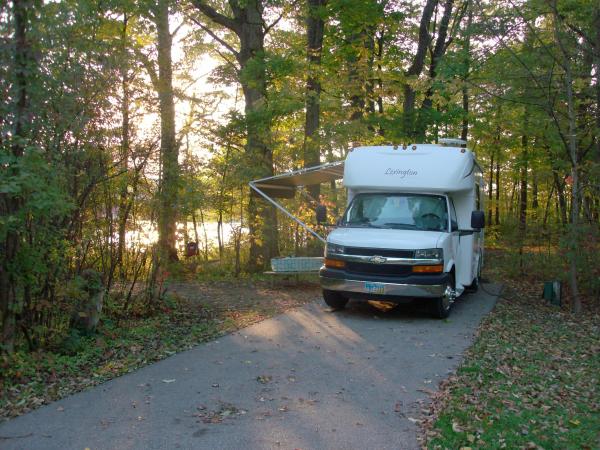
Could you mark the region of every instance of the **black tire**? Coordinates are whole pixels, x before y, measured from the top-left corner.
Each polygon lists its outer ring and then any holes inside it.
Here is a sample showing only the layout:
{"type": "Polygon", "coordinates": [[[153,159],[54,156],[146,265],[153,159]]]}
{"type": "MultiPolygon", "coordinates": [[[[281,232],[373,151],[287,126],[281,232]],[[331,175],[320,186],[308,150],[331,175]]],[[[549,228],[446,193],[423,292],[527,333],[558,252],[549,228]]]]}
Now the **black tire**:
{"type": "MultiPolygon", "coordinates": [[[[444,319],[449,317],[451,309],[452,302],[448,295],[443,296],[438,298],[433,299],[432,304],[432,313],[433,317],[440,319],[444,319]]],[[[455,290],[455,283],[454,274],[450,272],[446,287],[446,289],[451,288],[449,289],[455,290]]]]}
{"type": "Polygon", "coordinates": [[[476,276],[476,277],[470,285],[466,287],[466,290],[470,293],[475,293],[478,291],[479,287],[479,283],[480,283],[479,279],[479,275],[476,276]]]}
{"type": "Polygon", "coordinates": [[[326,304],[330,307],[337,310],[345,308],[346,304],[348,303],[349,299],[336,291],[327,290],[323,289],[323,298],[326,304]]]}

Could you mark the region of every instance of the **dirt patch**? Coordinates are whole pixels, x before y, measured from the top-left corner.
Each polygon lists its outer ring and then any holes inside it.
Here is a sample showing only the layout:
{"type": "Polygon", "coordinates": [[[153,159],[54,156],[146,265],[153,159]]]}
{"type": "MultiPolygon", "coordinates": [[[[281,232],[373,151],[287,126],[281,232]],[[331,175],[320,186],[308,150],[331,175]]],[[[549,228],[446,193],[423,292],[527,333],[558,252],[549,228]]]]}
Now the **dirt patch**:
{"type": "Polygon", "coordinates": [[[217,315],[234,319],[243,314],[251,312],[263,318],[269,317],[306,304],[320,298],[322,292],[317,282],[274,280],[273,282],[263,281],[256,282],[246,281],[221,281],[200,283],[196,282],[171,282],[167,288],[167,293],[187,300],[191,302],[197,302],[217,315]]]}

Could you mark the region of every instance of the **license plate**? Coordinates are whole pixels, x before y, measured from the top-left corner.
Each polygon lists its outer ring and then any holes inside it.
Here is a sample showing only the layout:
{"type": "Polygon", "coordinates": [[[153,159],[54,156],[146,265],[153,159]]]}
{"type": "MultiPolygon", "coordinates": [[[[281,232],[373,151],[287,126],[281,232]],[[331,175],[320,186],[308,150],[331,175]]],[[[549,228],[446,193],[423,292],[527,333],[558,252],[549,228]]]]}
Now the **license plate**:
{"type": "Polygon", "coordinates": [[[364,287],[367,293],[378,294],[384,294],[385,288],[385,283],[365,282],[364,287]]]}

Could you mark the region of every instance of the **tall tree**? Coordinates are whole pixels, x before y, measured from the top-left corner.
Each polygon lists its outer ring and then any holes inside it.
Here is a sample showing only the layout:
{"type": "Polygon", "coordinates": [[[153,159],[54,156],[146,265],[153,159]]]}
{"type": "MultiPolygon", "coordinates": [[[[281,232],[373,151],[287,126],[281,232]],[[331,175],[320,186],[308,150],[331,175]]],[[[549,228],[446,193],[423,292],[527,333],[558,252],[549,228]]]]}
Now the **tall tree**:
{"type": "Polygon", "coordinates": [[[423,8],[419,26],[417,48],[411,63],[405,74],[405,81],[403,87],[403,133],[405,137],[411,139],[415,137],[414,129],[415,115],[416,89],[410,84],[422,73],[425,63],[427,52],[432,38],[429,30],[431,22],[438,0],[427,0],[423,8]]]}
{"type": "Polygon", "coordinates": [[[580,168],[578,145],[578,133],[574,88],[575,81],[573,71],[572,60],[573,56],[567,45],[564,35],[565,26],[563,17],[559,14],[557,2],[553,0],[552,7],[555,43],[560,51],[558,61],[564,71],[563,81],[567,110],[567,132],[563,141],[571,163],[571,238],[570,265],[569,277],[572,299],[572,311],[580,314],[582,307],[577,276],[577,257],[575,250],[578,237],[578,228],[581,200],[581,196],[579,184],[580,168]]]}
{"type": "Polygon", "coordinates": [[[524,108],[523,127],[521,138],[520,173],[519,177],[520,181],[519,200],[519,229],[521,236],[521,246],[525,236],[527,224],[528,187],[529,145],[529,111],[527,107],[524,108]]]}
{"type": "MultiPolygon", "coordinates": [[[[192,0],[192,4],[209,20],[235,34],[239,41],[239,50],[235,48],[199,21],[194,21],[234,56],[239,66],[238,78],[243,90],[245,102],[246,136],[246,153],[249,166],[256,169],[251,172],[252,177],[266,177],[273,174],[273,153],[271,145],[271,121],[268,110],[267,79],[265,60],[265,37],[274,24],[268,26],[263,18],[264,6],[263,0],[229,0],[228,4],[234,17],[221,13],[202,0],[192,0]]],[[[271,258],[277,254],[277,215],[274,207],[251,194],[248,203],[248,223],[250,244],[249,269],[255,271],[266,266],[271,258]]]]}
{"type": "Polygon", "coordinates": [[[161,135],[160,139],[161,173],[159,189],[159,210],[158,225],[159,239],[158,244],[160,256],[163,260],[177,260],[176,239],[176,230],[178,193],[179,185],[179,145],[176,139],[175,114],[173,86],[172,54],[172,36],[169,28],[170,0],[158,0],[153,15],[157,32],[156,44],[158,53],[158,89],[161,135]]]}
{"type": "MultiPolygon", "coordinates": [[[[308,0],[308,12],[306,21],[307,35],[307,70],[305,107],[306,111],[303,150],[304,167],[317,166],[320,162],[320,152],[319,133],[321,84],[319,75],[325,23],[323,18],[324,10],[327,0],[308,0]]],[[[309,186],[309,192],[313,198],[318,199],[320,189],[319,185],[309,186]]]]}
{"type": "MultiPolygon", "coordinates": [[[[464,70],[462,90],[462,102],[463,114],[464,114],[462,122],[461,139],[467,140],[469,133],[469,91],[467,83],[471,64],[471,31],[473,16],[473,9],[471,4],[471,0],[467,0],[466,5],[468,11],[467,15],[466,34],[463,47],[464,59],[464,70]]],[[[490,218],[490,224],[491,222],[491,216],[490,218]]]]}
{"type": "MultiPolygon", "coordinates": [[[[30,72],[33,68],[32,57],[28,43],[29,16],[32,12],[32,5],[30,1],[24,0],[14,0],[12,14],[14,26],[14,94],[13,134],[11,145],[13,164],[9,169],[14,175],[18,175],[19,167],[18,161],[23,157],[27,139],[27,131],[29,122],[28,105],[28,81],[30,72]]],[[[0,265],[0,313],[1,337],[0,344],[5,351],[13,352],[16,327],[15,315],[18,303],[17,298],[19,289],[13,267],[19,252],[21,233],[19,229],[9,228],[0,242],[0,254],[2,258],[0,265]]],[[[0,196],[0,212],[3,218],[17,214],[21,206],[22,200],[18,194],[3,192],[0,196]]]]}
{"type": "MultiPolygon", "coordinates": [[[[453,11],[454,0],[446,0],[444,4],[444,12],[440,21],[439,27],[435,44],[430,50],[431,56],[428,73],[431,84],[425,93],[425,97],[420,110],[418,123],[415,124],[414,136],[421,142],[425,141],[427,128],[431,121],[433,101],[432,96],[434,92],[433,84],[435,83],[438,73],[438,67],[451,41],[452,37],[447,40],[448,33],[453,11]]],[[[456,19],[460,23],[460,17],[456,19]]]]}

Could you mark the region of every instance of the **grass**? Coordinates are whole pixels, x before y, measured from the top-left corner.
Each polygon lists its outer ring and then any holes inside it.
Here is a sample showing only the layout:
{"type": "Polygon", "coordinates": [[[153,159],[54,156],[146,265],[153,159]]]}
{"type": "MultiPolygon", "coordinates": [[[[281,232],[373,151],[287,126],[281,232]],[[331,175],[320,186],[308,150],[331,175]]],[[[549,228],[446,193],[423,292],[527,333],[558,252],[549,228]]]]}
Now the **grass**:
{"type": "Polygon", "coordinates": [[[456,374],[443,384],[433,403],[432,414],[425,422],[425,447],[432,449],[503,449],[533,448],[554,449],[600,449],[600,318],[597,305],[588,303],[583,314],[575,316],[564,309],[548,305],[541,299],[542,279],[515,275],[507,277],[508,269],[501,261],[511,260],[502,252],[492,252],[487,262],[496,270],[492,278],[504,281],[505,290],[494,311],[482,324],[476,341],[456,374]]]}

